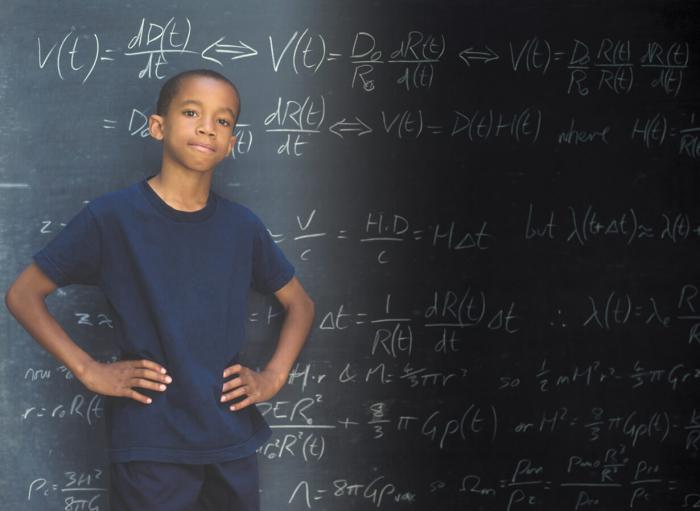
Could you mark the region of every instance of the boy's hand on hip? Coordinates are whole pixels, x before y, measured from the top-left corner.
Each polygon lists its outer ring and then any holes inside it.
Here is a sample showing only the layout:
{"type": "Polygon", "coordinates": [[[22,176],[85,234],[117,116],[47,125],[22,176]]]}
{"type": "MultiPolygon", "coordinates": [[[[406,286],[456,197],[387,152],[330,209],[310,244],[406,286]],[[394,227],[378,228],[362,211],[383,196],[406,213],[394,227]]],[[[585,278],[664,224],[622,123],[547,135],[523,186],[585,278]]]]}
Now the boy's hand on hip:
{"type": "Polygon", "coordinates": [[[226,402],[243,395],[247,396],[245,399],[230,406],[231,410],[238,411],[252,404],[268,400],[278,392],[284,384],[286,377],[269,370],[265,370],[258,372],[239,364],[227,367],[223,374],[224,378],[230,376],[237,375],[236,377],[224,383],[222,390],[221,403],[226,402]]]}
{"type": "Polygon", "coordinates": [[[111,363],[103,363],[95,361],[88,366],[81,378],[81,382],[90,390],[96,393],[104,395],[130,398],[148,405],[152,399],[132,389],[136,387],[161,391],[167,390],[166,384],[172,382],[172,378],[166,374],[166,369],[154,362],[145,360],[128,360],[111,363]]]}

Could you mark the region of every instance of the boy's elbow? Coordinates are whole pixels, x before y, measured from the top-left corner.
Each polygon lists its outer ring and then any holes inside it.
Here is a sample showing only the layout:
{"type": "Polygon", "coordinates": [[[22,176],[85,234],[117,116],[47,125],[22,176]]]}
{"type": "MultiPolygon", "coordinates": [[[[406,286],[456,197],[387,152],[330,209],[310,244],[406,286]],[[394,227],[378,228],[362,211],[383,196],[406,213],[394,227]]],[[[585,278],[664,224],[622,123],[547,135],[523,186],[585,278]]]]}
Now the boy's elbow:
{"type": "Polygon", "coordinates": [[[307,315],[312,317],[315,313],[315,304],[311,298],[305,293],[303,293],[294,300],[290,305],[295,308],[303,311],[307,315]]]}
{"type": "Polygon", "coordinates": [[[12,289],[12,287],[10,287],[6,292],[4,296],[4,301],[6,309],[11,310],[10,300],[11,300],[10,296],[12,289]]]}
{"type": "Polygon", "coordinates": [[[6,309],[14,315],[18,305],[20,301],[20,295],[16,285],[16,281],[6,290],[4,300],[6,309]]]}
{"type": "Polygon", "coordinates": [[[5,304],[7,308],[10,308],[12,304],[16,299],[17,295],[19,292],[19,279],[15,279],[11,284],[6,290],[5,295],[5,304]]]}
{"type": "Polygon", "coordinates": [[[314,312],[315,308],[315,303],[306,291],[305,289],[302,293],[300,293],[304,306],[312,312],[314,312]]]}
{"type": "Polygon", "coordinates": [[[33,264],[25,268],[5,292],[5,305],[8,310],[13,313],[26,303],[44,299],[58,287],[33,264]]]}

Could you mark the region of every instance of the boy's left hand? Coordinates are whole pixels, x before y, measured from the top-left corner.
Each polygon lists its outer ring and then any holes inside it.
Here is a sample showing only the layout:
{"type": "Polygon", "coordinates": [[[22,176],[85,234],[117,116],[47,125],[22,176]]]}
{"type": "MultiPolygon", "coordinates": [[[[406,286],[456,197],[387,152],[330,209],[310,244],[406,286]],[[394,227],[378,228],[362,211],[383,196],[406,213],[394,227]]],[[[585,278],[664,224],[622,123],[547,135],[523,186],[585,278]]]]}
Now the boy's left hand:
{"type": "Polygon", "coordinates": [[[230,406],[231,410],[238,411],[252,404],[268,400],[278,392],[284,384],[286,379],[286,375],[282,375],[269,370],[264,370],[260,372],[255,371],[240,364],[236,364],[225,369],[223,376],[226,377],[237,374],[238,376],[224,383],[222,390],[221,403],[226,402],[243,395],[247,396],[245,399],[230,406]]]}

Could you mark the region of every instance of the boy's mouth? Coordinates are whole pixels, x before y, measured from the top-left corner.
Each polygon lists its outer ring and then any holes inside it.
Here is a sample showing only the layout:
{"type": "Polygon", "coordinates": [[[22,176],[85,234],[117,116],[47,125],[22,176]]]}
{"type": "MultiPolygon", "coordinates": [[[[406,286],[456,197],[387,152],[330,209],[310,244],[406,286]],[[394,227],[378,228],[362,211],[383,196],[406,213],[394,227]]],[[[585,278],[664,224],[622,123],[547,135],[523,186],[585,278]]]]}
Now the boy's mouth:
{"type": "Polygon", "coordinates": [[[199,143],[189,143],[191,144],[188,144],[197,150],[204,152],[215,152],[215,148],[214,147],[207,144],[199,143]]]}

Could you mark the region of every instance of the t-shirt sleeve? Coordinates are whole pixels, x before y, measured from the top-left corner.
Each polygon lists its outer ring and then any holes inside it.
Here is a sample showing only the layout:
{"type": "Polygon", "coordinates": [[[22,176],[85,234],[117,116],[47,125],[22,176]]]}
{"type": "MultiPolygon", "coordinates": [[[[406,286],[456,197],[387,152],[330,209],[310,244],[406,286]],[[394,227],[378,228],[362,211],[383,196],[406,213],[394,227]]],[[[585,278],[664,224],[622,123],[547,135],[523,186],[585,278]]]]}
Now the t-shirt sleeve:
{"type": "Polygon", "coordinates": [[[97,285],[99,280],[101,253],[101,239],[99,226],[90,208],[86,205],[41,249],[32,255],[33,259],[42,271],[60,288],[72,284],[97,285]]]}
{"type": "Polygon", "coordinates": [[[290,281],[295,272],[294,267],[274,241],[264,224],[257,218],[253,242],[252,281],[252,288],[263,294],[273,293],[290,281]]]}

